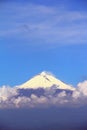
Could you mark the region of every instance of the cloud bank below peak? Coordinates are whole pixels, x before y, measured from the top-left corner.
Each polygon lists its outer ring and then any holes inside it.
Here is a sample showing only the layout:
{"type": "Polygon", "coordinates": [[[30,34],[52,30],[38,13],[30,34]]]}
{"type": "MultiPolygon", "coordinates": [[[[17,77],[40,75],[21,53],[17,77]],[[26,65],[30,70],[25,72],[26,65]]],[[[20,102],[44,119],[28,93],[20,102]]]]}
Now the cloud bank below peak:
{"type": "MultiPolygon", "coordinates": [[[[87,104],[87,81],[83,81],[85,82],[82,82],[78,84],[76,89],[69,94],[70,93],[68,93],[64,90],[60,91],[55,97],[53,94],[55,90],[56,89],[52,89],[52,88],[48,90],[46,89],[44,89],[45,93],[45,95],[36,96],[38,95],[34,93],[33,92],[30,96],[26,96],[21,93],[20,95],[19,92],[18,87],[14,87],[14,88],[6,86],[2,86],[0,89],[0,109],[5,108],[41,108],[54,106],[58,107],[62,106],[63,107],[67,107],[65,106],[70,107],[70,106],[73,107],[86,106],[87,104]]],[[[37,92],[39,90],[38,88],[37,92]]]]}

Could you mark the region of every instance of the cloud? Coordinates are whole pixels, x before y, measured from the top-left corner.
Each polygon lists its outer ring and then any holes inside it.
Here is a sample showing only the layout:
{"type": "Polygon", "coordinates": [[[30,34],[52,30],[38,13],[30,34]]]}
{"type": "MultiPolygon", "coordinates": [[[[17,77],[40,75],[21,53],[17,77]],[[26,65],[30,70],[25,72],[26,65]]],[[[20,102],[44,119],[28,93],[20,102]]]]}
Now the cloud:
{"type": "Polygon", "coordinates": [[[7,86],[6,88],[6,86],[2,86],[2,88],[0,88],[0,99],[4,100],[4,101],[12,97],[17,95],[17,93],[16,88],[12,88],[7,86]]]}
{"type": "Polygon", "coordinates": [[[87,96],[87,81],[86,80],[83,82],[78,84],[78,87],[79,91],[84,95],[82,96],[87,96]]]}
{"type": "Polygon", "coordinates": [[[85,81],[78,84],[77,87],[76,91],[73,93],[73,95],[75,98],[82,97],[87,97],[87,81],[85,79],[85,81]]]}
{"type": "MultiPolygon", "coordinates": [[[[26,44],[43,44],[59,45],[62,44],[74,44],[87,43],[87,36],[86,38],[87,30],[87,13],[83,11],[71,11],[65,8],[60,7],[50,6],[49,7],[44,5],[26,4],[27,3],[23,4],[25,5],[13,3],[15,4],[10,3],[9,5],[9,2],[1,12],[4,15],[1,15],[2,20],[0,23],[1,27],[0,36],[6,38],[14,38],[26,41],[26,44]],[[8,22],[7,19],[6,21],[7,17],[9,17],[8,22]],[[43,43],[42,42],[43,40],[43,43]]],[[[24,44],[25,46],[25,41],[24,44]]]]}
{"type": "Polygon", "coordinates": [[[6,88],[6,86],[2,86],[0,89],[0,108],[30,108],[45,107],[58,106],[56,107],[63,106],[82,106],[87,105],[87,81],[85,81],[83,82],[78,84],[77,87],[72,93],[70,92],[64,91],[66,90],[60,91],[56,93],[56,89],[52,89],[52,87],[50,90],[44,89],[44,94],[38,96],[36,91],[26,90],[27,94],[26,96],[25,91],[23,95],[23,89],[21,94],[19,90],[17,87],[12,88],[7,86],[6,88]],[[31,95],[28,94],[31,93],[31,95]]]}
{"type": "Polygon", "coordinates": [[[85,80],[84,82],[78,83],[76,90],[73,92],[72,96],[74,103],[77,103],[79,105],[84,105],[82,106],[87,105],[87,81],[85,80]]]}

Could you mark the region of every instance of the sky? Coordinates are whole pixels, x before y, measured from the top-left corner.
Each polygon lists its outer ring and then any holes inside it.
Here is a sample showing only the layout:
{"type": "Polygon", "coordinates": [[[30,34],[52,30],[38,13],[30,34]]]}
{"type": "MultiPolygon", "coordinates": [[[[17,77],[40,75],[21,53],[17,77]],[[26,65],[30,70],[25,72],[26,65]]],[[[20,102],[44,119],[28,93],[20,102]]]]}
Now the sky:
{"type": "Polygon", "coordinates": [[[53,73],[59,79],[65,82],[66,83],[71,84],[75,86],[79,82],[83,81],[87,79],[87,62],[86,58],[87,54],[87,11],[86,7],[87,3],[86,0],[64,0],[60,1],[56,0],[43,0],[45,1],[37,0],[12,0],[14,1],[8,0],[2,0],[4,1],[0,1],[0,86],[4,85],[8,85],[12,86],[24,83],[26,81],[32,77],[33,76],[43,71],[49,71],[53,73]]]}

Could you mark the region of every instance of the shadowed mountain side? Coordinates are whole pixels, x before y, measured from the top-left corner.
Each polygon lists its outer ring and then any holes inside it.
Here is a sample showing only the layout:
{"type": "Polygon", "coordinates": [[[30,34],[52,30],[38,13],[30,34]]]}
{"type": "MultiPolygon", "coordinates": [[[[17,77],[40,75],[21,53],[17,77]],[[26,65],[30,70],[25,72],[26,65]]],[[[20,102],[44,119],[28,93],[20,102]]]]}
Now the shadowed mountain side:
{"type": "Polygon", "coordinates": [[[16,109],[0,110],[0,125],[5,127],[1,127],[1,129],[0,130],[8,130],[9,127],[9,130],[52,130],[71,130],[87,130],[86,128],[87,120],[87,105],[86,107],[76,108],[55,108],[53,107],[45,109],[16,109]]]}
{"type": "Polygon", "coordinates": [[[24,96],[29,97],[33,94],[39,97],[42,96],[49,96],[50,95],[55,96],[60,93],[64,91],[65,91],[67,95],[71,95],[73,91],[69,90],[58,89],[54,87],[56,86],[52,86],[52,87],[49,88],[51,89],[45,89],[37,87],[39,88],[37,89],[19,89],[17,90],[18,92],[17,98],[19,96],[24,96]]]}

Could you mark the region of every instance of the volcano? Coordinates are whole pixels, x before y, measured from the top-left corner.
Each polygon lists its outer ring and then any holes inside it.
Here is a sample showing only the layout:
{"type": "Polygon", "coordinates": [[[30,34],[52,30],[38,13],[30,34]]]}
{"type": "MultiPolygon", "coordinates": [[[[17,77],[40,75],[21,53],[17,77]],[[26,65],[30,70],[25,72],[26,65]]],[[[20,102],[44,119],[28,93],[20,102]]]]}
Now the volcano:
{"type": "Polygon", "coordinates": [[[19,88],[22,89],[34,89],[43,88],[44,89],[49,88],[53,86],[54,86],[58,89],[61,89],[66,90],[64,89],[69,90],[74,90],[75,88],[67,84],[66,84],[58,79],[52,74],[48,72],[44,71],[40,73],[35,76],[26,82],[21,85],[19,85],[19,88]]]}

